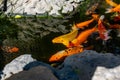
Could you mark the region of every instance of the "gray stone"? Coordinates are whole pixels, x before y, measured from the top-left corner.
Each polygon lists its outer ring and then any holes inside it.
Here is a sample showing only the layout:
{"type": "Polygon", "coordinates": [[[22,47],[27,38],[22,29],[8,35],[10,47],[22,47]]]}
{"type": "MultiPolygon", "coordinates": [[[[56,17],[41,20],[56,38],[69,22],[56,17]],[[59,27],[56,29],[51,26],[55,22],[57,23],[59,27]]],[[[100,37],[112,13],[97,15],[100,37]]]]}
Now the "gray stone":
{"type": "Polygon", "coordinates": [[[68,66],[65,67],[61,69],[56,72],[58,74],[56,74],[60,80],[82,80],[78,77],[80,76],[76,74],[78,73],[75,72],[75,70],[68,66]]]}
{"type": "Polygon", "coordinates": [[[110,53],[98,53],[95,51],[89,50],[85,50],[85,51],[79,54],[77,54],[67,57],[61,65],[56,69],[52,67],[48,64],[42,62],[36,61],[31,62],[24,66],[24,71],[18,72],[15,74],[9,76],[10,78],[7,77],[7,79],[5,78],[2,80],[120,80],[120,75],[119,77],[120,71],[120,56],[116,56],[110,53]]]}
{"type": "MultiPolygon", "coordinates": [[[[120,80],[120,75],[119,77],[120,71],[120,56],[114,56],[113,54],[107,53],[98,53],[94,51],[90,50],[87,50],[79,54],[77,54],[67,57],[62,65],[63,65],[62,69],[65,70],[68,68],[66,67],[71,67],[72,70],[79,76],[79,80],[120,80]]],[[[69,73],[69,71],[65,71],[67,72],[64,72],[64,74],[67,73],[69,73]]]]}
{"type": "Polygon", "coordinates": [[[58,70],[54,68],[48,64],[40,61],[35,61],[31,62],[25,66],[24,65],[24,70],[28,70],[34,67],[40,66],[44,66],[51,70],[52,70],[52,72],[56,73],[57,71],[58,70]]]}
{"type": "Polygon", "coordinates": [[[53,74],[51,70],[46,67],[42,66],[36,66],[38,67],[34,67],[27,71],[23,71],[16,74],[15,74],[9,78],[5,80],[58,80],[53,74]]]}

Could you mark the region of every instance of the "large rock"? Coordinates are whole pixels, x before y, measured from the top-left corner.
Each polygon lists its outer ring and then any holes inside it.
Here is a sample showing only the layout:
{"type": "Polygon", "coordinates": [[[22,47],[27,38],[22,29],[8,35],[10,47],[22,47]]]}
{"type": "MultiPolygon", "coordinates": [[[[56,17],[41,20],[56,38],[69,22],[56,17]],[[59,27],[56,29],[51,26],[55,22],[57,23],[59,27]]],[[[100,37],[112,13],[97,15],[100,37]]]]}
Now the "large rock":
{"type": "Polygon", "coordinates": [[[79,74],[78,76],[77,74],[74,69],[73,69],[69,66],[67,66],[57,71],[56,74],[59,80],[83,80],[79,78],[79,74]]]}
{"type": "Polygon", "coordinates": [[[36,66],[38,67],[34,67],[30,69],[27,71],[23,71],[14,75],[7,79],[5,80],[58,80],[53,74],[51,70],[46,67],[42,66],[36,66]]]}
{"type": "Polygon", "coordinates": [[[74,9],[75,8],[79,5],[81,1],[85,1],[83,0],[8,0],[7,5],[7,11],[4,13],[15,13],[24,14],[24,13],[32,15],[38,14],[42,14],[47,13],[50,15],[61,15],[61,13],[67,13],[73,11],[74,9]]]}
{"type": "MultiPolygon", "coordinates": [[[[23,71],[20,72],[15,74],[15,73],[9,71],[10,68],[8,69],[9,75],[8,74],[4,72],[4,75],[5,78],[1,80],[5,80],[7,74],[7,80],[120,80],[120,75],[119,77],[120,71],[120,56],[116,56],[110,53],[98,53],[94,51],[90,50],[85,50],[83,53],[79,54],[77,54],[67,57],[63,63],[56,69],[52,67],[48,64],[42,62],[36,61],[32,61],[23,67],[22,66],[23,71]],[[13,73],[13,74],[9,79],[8,76],[11,74],[9,73],[13,73]]],[[[25,60],[23,60],[23,65],[24,63],[25,60]]],[[[14,69],[11,66],[12,70],[14,69]]],[[[12,65],[15,66],[17,65],[12,65]]]]}
{"type": "Polygon", "coordinates": [[[47,67],[48,69],[52,70],[52,72],[56,74],[57,70],[57,69],[54,68],[48,64],[40,61],[34,61],[32,62],[31,62],[25,66],[24,67],[23,69],[26,70],[28,70],[34,67],[41,66],[47,67]]]}
{"type": "MultiPolygon", "coordinates": [[[[65,74],[72,72],[70,71],[72,71],[73,74],[73,72],[80,78],[75,80],[120,80],[120,75],[119,77],[120,71],[120,56],[114,56],[113,54],[107,53],[98,53],[94,51],[88,50],[84,51],[83,53],[79,54],[77,54],[67,57],[62,65],[64,66],[61,68],[61,74],[58,75],[64,74],[62,76],[63,78],[67,76],[69,76],[65,74]],[[67,70],[68,68],[72,68],[68,70],[67,70]],[[62,73],[63,70],[64,73],[62,73]]],[[[68,80],[70,79],[66,79],[64,80],[68,80]]],[[[70,80],[74,80],[76,79],[72,79],[70,80]]]]}
{"type": "Polygon", "coordinates": [[[21,71],[23,71],[23,68],[28,64],[31,62],[35,61],[37,61],[30,56],[32,55],[26,54],[24,55],[22,55],[18,57],[5,66],[2,72],[4,73],[1,75],[1,77],[2,79],[0,80],[4,80],[9,77],[13,74],[15,74],[21,71]]]}

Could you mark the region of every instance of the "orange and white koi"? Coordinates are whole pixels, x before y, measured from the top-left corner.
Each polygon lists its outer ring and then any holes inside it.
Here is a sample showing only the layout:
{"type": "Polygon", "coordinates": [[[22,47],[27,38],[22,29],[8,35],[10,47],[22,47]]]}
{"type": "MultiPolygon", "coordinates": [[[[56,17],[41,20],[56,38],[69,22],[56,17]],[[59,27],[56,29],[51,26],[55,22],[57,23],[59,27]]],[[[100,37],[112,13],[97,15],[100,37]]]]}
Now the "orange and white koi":
{"type": "Polygon", "coordinates": [[[62,35],[57,37],[52,40],[53,43],[61,43],[67,47],[69,47],[69,42],[76,38],[78,34],[78,30],[75,26],[74,28],[75,25],[73,25],[73,27],[71,28],[73,28],[71,32],[67,34],[62,35]],[[75,28],[76,28],[76,29],[75,30],[75,28]]]}
{"type": "Polygon", "coordinates": [[[76,46],[78,47],[72,47],[58,52],[50,57],[49,62],[63,61],[66,57],[71,55],[80,53],[84,51],[85,50],[89,50],[93,48],[93,46],[91,46],[84,48],[80,46],[76,46]]]}
{"type": "Polygon", "coordinates": [[[111,37],[108,36],[108,32],[109,34],[110,30],[107,31],[105,27],[102,22],[103,22],[104,16],[102,15],[99,20],[98,23],[98,29],[99,35],[102,40],[107,40],[111,37]]]}
{"type": "Polygon", "coordinates": [[[107,2],[110,6],[115,7],[118,5],[118,4],[114,2],[111,0],[106,0],[106,4],[107,2]]]}
{"type": "Polygon", "coordinates": [[[1,47],[1,48],[4,52],[11,53],[15,53],[19,51],[19,48],[16,47],[4,46],[5,47],[1,47]]]}
{"type": "Polygon", "coordinates": [[[120,14],[120,4],[116,6],[116,7],[108,9],[107,10],[105,13],[106,13],[119,12],[120,14]]]}
{"type": "Polygon", "coordinates": [[[79,36],[70,42],[75,46],[78,46],[85,42],[87,40],[88,36],[92,34],[92,33],[97,31],[97,29],[98,28],[94,27],[93,28],[86,30],[82,32],[78,35],[79,36]]]}

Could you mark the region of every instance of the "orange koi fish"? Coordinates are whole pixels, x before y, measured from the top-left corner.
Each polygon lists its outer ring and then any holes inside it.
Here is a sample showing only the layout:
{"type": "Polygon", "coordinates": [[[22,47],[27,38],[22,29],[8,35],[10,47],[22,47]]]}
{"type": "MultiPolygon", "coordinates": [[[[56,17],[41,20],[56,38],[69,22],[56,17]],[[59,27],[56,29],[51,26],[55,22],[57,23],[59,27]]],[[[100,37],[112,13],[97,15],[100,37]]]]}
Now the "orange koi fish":
{"type": "Polygon", "coordinates": [[[83,47],[77,46],[78,47],[74,47],[63,50],[58,52],[50,57],[49,62],[63,61],[66,57],[71,55],[80,53],[84,51],[84,50],[88,50],[93,48],[93,46],[88,47],[84,49],[83,47]]]}
{"type": "Polygon", "coordinates": [[[71,41],[76,38],[76,37],[78,34],[78,30],[75,26],[75,24],[72,28],[72,31],[70,33],[62,35],[57,37],[52,40],[53,43],[61,43],[67,47],[69,47],[69,45],[70,41],[71,41]]]}
{"type": "Polygon", "coordinates": [[[118,5],[118,4],[114,2],[111,0],[106,0],[106,4],[107,2],[110,6],[115,7],[118,5]]]}
{"type": "Polygon", "coordinates": [[[104,13],[106,13],[119,12],[120,14],[120,4],[115,7],[110,9],[109,9],[104,13]]]}
{"type": "Polygon", "coordinates": [[[87,26],[95,20],[97,20],[99,16],[98,14],[92,14],[92,16],[93,18],[89,20],[82,22],[81,22],[77,24],[75,24],[77,28],[81,28],[82,29],[87,26]]]}
{"type": "Polygon", "coordinates": [[[14,53],[19,51],[19,48],[15,47],[3,46],[5,47],[1,47],[1,49],[5,52],[10,53],[14,53]]]}
{"type": "Polygon", "coordinates": [[[50,57],[49,62],[62,61],[63,60],[68,56],[79,53],[79,52],[83,52],[83,47],[71,47],[73,48],[69,48],[58,52],[50,57]]]}
{"type": "Polygon", "coordinates": [[[97,31],[97,29],[98,28],[94,27],[93,28],[86,30],[80,33],[77,38],[71,41],[71,42],[74,46],[78,46],[85,42],[87,40],[88,36],[92,34],[92,33],[97,31]]]}
{"type": "Polygon", "coordinates": [[[75,24],[77,28],[81,28],[82,29],[86,26],[88,26],[92,21],[93,23],[94,19],[90,19],[90,20],[78,23],[79,24],[75,24]]]}
{"type": "Polygon", "coordinates": [[[10,53],[14,53],[19,51],[19,48],[15,47],[12,48],[7,51],[10,53]]]}

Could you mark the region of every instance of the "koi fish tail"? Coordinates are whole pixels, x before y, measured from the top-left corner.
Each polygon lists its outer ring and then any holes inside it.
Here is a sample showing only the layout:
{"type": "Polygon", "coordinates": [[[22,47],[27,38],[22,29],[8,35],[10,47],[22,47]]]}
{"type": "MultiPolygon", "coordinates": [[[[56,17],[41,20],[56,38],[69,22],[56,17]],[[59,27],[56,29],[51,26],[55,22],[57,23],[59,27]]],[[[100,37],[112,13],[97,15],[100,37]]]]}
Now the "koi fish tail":
{"type": "Polygon", "coordinates": [[[113,9],[109,8],[107,9],[106,9],[105,13],[111,13],[113,11],[111,10],[113,9]]]}
{"type": "Polygon", "coordinates": [[[114,1],[113,3],[113,0],[106,0],[106,4],[107,2],[110,6],[115,7],[118,5],[118,3],[117,5],[114,1]]]}
{"type": "Polygon", "coordinates": [[[92,14],[92,16],[94,20],[98,20],[99,19],[99,15],[97,14],[92,14]]]}

